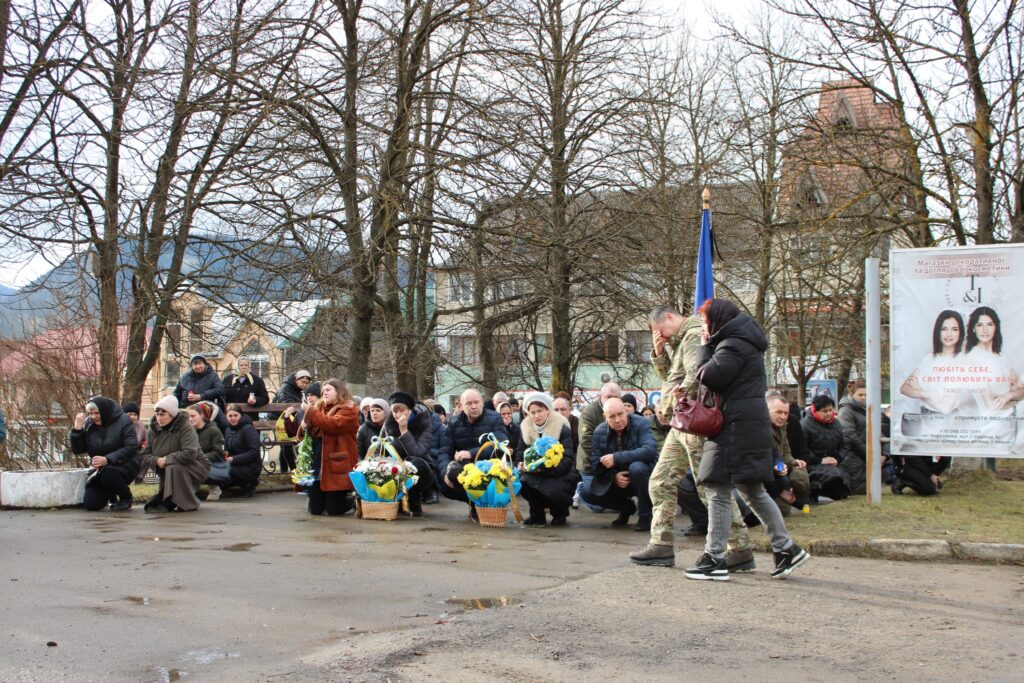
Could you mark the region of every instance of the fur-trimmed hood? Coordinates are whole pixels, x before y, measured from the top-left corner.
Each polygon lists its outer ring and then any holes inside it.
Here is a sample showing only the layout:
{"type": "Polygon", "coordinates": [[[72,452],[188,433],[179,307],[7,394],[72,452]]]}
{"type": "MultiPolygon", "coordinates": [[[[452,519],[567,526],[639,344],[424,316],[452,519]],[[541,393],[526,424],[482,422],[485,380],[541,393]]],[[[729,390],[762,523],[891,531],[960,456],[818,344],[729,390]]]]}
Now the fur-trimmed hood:
{"type": "Polygon", "coordinates": [[[531,417],[527,415],[521,420],[520,425],[522,443],[527,446],[531,445],[539,438],[544,435],[550,436],[557,440],[559,439],[563,428],[569,426],[568,420],[558,412],[551,409],[547,422],[540,434],[531,417]]]}

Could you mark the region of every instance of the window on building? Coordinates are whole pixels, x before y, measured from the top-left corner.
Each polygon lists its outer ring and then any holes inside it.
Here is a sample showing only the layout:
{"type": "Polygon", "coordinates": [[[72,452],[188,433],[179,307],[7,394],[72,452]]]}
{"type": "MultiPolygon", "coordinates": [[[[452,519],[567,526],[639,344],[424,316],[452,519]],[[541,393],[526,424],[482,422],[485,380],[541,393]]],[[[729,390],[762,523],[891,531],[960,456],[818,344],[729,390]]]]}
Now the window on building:
{"type": "Polygon", "coordinates": [[[190,310],[188,330],[189,338],[189,354],[203,353],[207,351],[205,334],[206,324],[205,312],[200,308],[190,310]]]}
{"type": "Polygon", "coordinates": [[[478,362],[476,347],[476,337],[468,335],[457,335],[448,337],[448,356],[449,362],[455,365],[472,365],[478,362]]]}
{"type": "Polygon", "coordinates": [[[474,278],[472,274],[452,271],[449,274],[449,300],[453,303],[460,303],[467,304],[472,303],[475,286],[474,278]]]}
{"type": "Polygon", "coordinates": [[[250,359],[251,363],[251,372],[255,375],[265,378],[269,377],[271,366],[270,358],[263,347],[257,340],[253,340],[244,348],[241,355],[250,359]]]}
{"type": "Polygon", "coordinates": [[[166,325],[165,335],[168,346],[168,355],[184,355],[184,350],[181,345],[181,323],[168,321],[166,325]]]}
{"type": "Polygon", "coordinates": [[[530,342],[527,336],[521,335],[495,335],[495,354],[497,363],[501,365],[513,366],[514,365],[522,365],[528,362],[528,358],[530,342]]]}
{"type": "Polygon", "coordinates": [[[535,335],[534,340],[534,356],[539,364],[550,364],[553,358],[552,343],[552,339],[550,334],[543,333],[535,335]]]}
{"type": "Polygon", "coordinates": [[[626,361],[632,363],[643,363],[648,361],[653,347],[651,332],[647,330],[632,330],[625,333],[626,339],[626,361]]]}
{"type": "Polygon", "coordinates": [[[617,332],[596,332],[585,342],[581,358],[582,362],[592,362],[596,363],[617,361],[619,358],[619,338],[617,332]]]}
{"type": "Polygon", "coordinates": [[[165,385],[168,386],[175,386],[180,378],[181,372],[179,362],[169,360],[164,363],[165,385]]]}

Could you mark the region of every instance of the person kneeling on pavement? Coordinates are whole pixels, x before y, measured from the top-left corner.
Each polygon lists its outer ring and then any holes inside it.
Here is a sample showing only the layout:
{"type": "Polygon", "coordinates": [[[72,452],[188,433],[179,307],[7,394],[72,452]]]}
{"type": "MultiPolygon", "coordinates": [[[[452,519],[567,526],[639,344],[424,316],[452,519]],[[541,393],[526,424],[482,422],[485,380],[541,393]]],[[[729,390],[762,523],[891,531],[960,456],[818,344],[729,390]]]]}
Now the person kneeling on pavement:
{"type": "Polygon", "coordinates": [[[201,449],[199,438],[185,411],[179,411],[177,400],[172,394],[155,403],[155,413],[150,423],[146,445],[141,454],[147,467],[152,465],[160,480],[158,492],[145,505],[144,511],[192,511],[198,509],[200,502],[196,494],[197,487],[206,479],[210,469],[210,461],[201,449]]]}
{"type": "Polygon", "coordinates": [[[523,523],[527,526],[542,527],[546,525],[545,508],[551,511],[553,526],[566,525],[570,506],[580,477],[576,470],[571,429],[568,420],[553,409],[553,400],[547,393],[535,392],[527,395],[523,401],[528,414],[520,423],[520,436],[519,449],[515,455],[521,471],[522,494],[529,504],[529,518],[523,523]],[[536,462],[526,463],[528,455],[540,459],[536,462]],[[544,452],[538,452],[539,444],[544,444],[544,452]]]}
{"type": "Polygon", "coordinates": [[[221,484],[221,488],[241,487],[243,497],[253,497],[262,469],[262,456],[258,433],[249,417],[242,412],[242,407],[238,404],[230,404],[226,411],[228,426],[224,434],[225,445],[227,454],[225,459],[230,465],[230,482],[221,484]]]}
{"type": "Polygon", "coordinates": [[[87,412],[76,415],[70,437],[70,444],[74,455],[88,455],[89,464],[94,470],[87,480],[83,502],[86,510],[93,511],[101,510],[110,504],[113,511],[124,511],[132,508],[133,498],[129,485],[139,472],[139,448],[133,423],[116,402],[103,396],[95,396],[86,403],[87,412]]]}
{"type": "Polygon", "coordinates": [[[610,398],[603,403],[604,422],[597,426],[593,433],[590,462],[593,479],[584,484],[581,495],[585,503],[619,511],[618,517],[612,522],[613,526],[626,526],[632,514],[637,511],[639,518],[634,530],[648,533],[651,529],[652,505],[648,487],[652,469],[658,457],[656,443],[648,421],[640,415],[628,413],[621,398],[610,398]],[[632,503],[635,496],[639,504],[632,503]]]}
{"type": "Polygon", "coordinates": [[[397,391],[388,396],[389,411],[381,430],[384,435],[393,438],[393,446],[402,457],[417,468],[418,482],[408,490],[409,513],[416,518],[422,515],[422,503],[425,496],[434,489],[433,465],[430,450],[432,438],[432,412],[408,393],[397,391]]]}
{"type": "MultiPolygon", "coordinates": [[[[469,503],[468,495],[457,479],[466,463],[474,460],[481,445],[481,437],[491,433],[500,442],[509,440],[499,413],[485,408],[482,395],[477,389],[467,389],[461,396],[462,411],[450,419],[443,436],[439,453],[439,470],[443,473],[442,494],[447,498],[469,503]]],[[[470,503],[470,518],[477,521],[475,506],[470,503]]]]}

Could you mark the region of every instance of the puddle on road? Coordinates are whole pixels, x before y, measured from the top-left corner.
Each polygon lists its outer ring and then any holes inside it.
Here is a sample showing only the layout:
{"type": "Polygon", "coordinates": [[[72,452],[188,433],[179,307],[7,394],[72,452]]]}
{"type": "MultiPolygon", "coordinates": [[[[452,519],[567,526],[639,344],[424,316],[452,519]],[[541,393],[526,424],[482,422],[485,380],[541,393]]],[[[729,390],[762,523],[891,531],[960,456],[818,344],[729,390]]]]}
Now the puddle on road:
{"type": "Polygon", "coordinates": [[[449,531],[449,529],[438,527],[422,527],[419,531],[426,531],[445,532],[449,531]]]}
{"type": "Polygon", "coordinates": [[[156,680],[160,683],[174,683],[181,680],[189,675],[189,673],[185,671],[177,669],[169,669],[162,667],[157,667],[156,670],[158,677],[156,680]]]}
{"type": "Polygon", "coordinates": [[[502,608],[522,603],[521,599],[504,596],[496,597],[470,598],[450,598],[444,601],[444,604],[450,605],[469,610],[470,609],[480,610],[502,608]]]}
{"type": "Polygon", "coordinates": [[[148,606],[151,604],[151,600],[149,597],[135,596],[128,596],[123,599],[137,606],[148,606]]]}
{"type": "Polygon", "coordinates": [[[261,545],[258,543],[247,542],[245,543],[239,543],[228,546],[221,549],[234,552],[240,552],[247,551],[254,547],[261,545]]]}

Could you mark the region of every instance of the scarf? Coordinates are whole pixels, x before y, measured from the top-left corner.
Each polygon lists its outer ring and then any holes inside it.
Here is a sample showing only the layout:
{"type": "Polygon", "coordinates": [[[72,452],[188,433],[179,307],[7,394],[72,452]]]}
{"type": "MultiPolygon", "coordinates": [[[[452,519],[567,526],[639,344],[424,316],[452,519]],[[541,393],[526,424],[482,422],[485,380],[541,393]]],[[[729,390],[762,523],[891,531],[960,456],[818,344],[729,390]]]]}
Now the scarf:
{"type": "Polygon", "coordinates": [[[836,414],[834,411],[830,420],[826,420],[819,415],[816,411],[812,405],[810,408],[810,413],[815,420],[820,424],[829,425],[836,421],[836,414]]]}
{"type": "Polygon", "coordinates": [[[233,379],[233,384],[236,385],[240,384],[242,379],[247,380],[249,386],[254,385],[251,373],[249,374],[242,375],[238,375],[233,379]]]}

